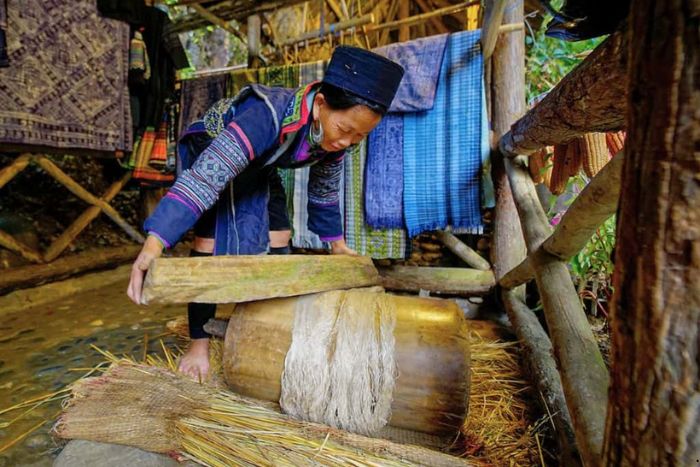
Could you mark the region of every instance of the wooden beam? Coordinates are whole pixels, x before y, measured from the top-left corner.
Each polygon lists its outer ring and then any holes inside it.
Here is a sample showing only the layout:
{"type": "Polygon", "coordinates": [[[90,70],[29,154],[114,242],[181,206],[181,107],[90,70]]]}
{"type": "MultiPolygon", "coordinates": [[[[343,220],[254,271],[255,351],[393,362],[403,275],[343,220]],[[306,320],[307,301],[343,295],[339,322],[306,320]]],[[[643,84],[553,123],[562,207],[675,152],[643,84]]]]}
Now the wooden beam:
{"type": "Polygon", "coordinates": [[[43,262],[41,254],[23,243],[17,240],[10,234],[0,229],[0,246],[6,248],[19,254],[26,259],[32,262],[39,263],[43,262]]]}
{"type": "Polygon", "coordinates": [[[603,132],[616,131],[624,128],[627,89],[626,60],[628,46],[626,32],[620,31],[610,36],[602,43],[580,64],[565,77],[545,98],[518,120],[499,142],[499,147],[502,153],[510,157],[518,155],[528,155],[545,146],[565,143],[578,136],[591,132],[603,132]]]}
{"type": "Polygon", "coordinates": [[[23,266],[3,271],[0,275],[0,294],[7,293],[18,289],[32,287],[45,283],[62,279],[90,271],[107,268],[133,261],[141,249],[141,245],[123,245],[114,247],[97,248],[61,258],[49,263],[23,266]]]}
{"type": "Polygon", "coordinates": [[[502,22],[507,0],[486,0],[485,5],[484,21],[482,29],[482,37],[481,41],[482,45],[482,53],[484,61],[488,60],[493,53],[496,45],[496,41],[498,37],[498,29],[502,22]]]}
{"type": "Polygon", "coordinates": [[[489,293],[495,284],[493,272],[464,268],[428,267],[399,266],[381,268],[382,284],[386,289],[401,291],[417,292],[425,290],[439,294],[444,294],[465,296],[484,295],[489,293]]]}
{"type": "MultiPolygon", "coordinates": [[[[89,224],[93,220],[99,215],[102,210],[99,206],[92,206],[89,207],[49,246],[44,254],[44,260],[49,263],[59,256],[65,249],[89,224]]],[[[121,179],[113,183],[107,190],[100,199],[107,203],[111,202],[131,178],[131,172],[127,172],[121,179]]]]}
{"type": "Polygon", "coordinates": [[[443,244],[467,264],[479,270],[486,271],[491,270],[491,266],[488,261],[471,248],[465,244],[454,235],[452,233],[445,231],[436,231],[436,234],[443,244]]]}
{"type": "Polygon", "coordinates": [[[599,465],[602,448],[609,376],[566,265],[560,259],[537,249],[549,235],[549,226],[528,170],[525,157],[504,160],[506,169],[528,248],[530,252],[538,251],[531,258],[540,295],[563,385],[568,407],[573,421],[576,439],[585,465],[599,465]]]}
{"type": "Polygon", "coordinates": [[[146,276],[142,297],[143,303],[234,303],[271,298],[293,296],[332,290],[379,285],[380,278],[370,258],[358,256],[333,255],[313,256],[307,255],[263,256],[222,256],[198,258],[160,258],[154,261],[146,276]]]}
{"type": "Polygon", "coordinates": [[[75,195],[84,201],[98,207],[113,221],[120,227],[134,240],[140,243],[145,241],[144,237],[121,217],[116,210],[104,201],[91,194],[46,157],[42,156],[35,156],[33,160],[48,173],[75,195]]]}
{"type": "Polygon", "coordinates": [[[11,180],[19,173],[24,170],[31,160],[31,155],[27,154],[23,154],[18,157],[11,163],[5,167],[0,171],[0,189],[11,180]]]}
{"type": "Polygon", "coordinates": [[[282,46],[287,46],[313,39],[319,39],[329,34],[334,35],[341,31],[370,24],[374,21],[374,16],[371,14],[361,16],[361,17],[335,23],[329,25],[323,29],[308,32],[300,35],[295,38],[289,39],[279,44],[282,46]]]}
{"type": "Polygon", "coordinates": [[[189,6],[195,10],[195,12],[199,15],[206,20],[230,33],[237,37],[242,43],[246,44],[247,41],[244,35],[239,31],[234,28],[226,21],[220,18],[208,10],[204,7],[198,4],[193,4],[189,6]]]}
{"type": "MultiPolygon", "coordinates": [[[[624,154],[620,152],[598,173],[584,189],[564,215],[554,231],[543,243],[540,248],[546,252],[563,261],[567,261],[581,250],[595,233],[599,226],[615,213],[617,209],[620,192],[622,167],[624,154]]],[[[499,282],[503,288],[513,288],[534,278],[531,259],[528,257],[515,268],[507,273],[499,282]]]]}
{"type": "MultiPolygon", "coordinates": [[[[429,18],[430,23],[436,28],[438,32],[442,34],[449,32],[448,30],[442,22],[438,17],[433,16],[429,18]]],[[[429,7],[427,3],[423,0],[415,0],[420,9],[425,13],[430,13],[433,9],[429,7]]]]}
{"type": "MultiPolygon", "coordinates": [[[[551,413],[557,439],[560,465],[579,466],[581,462],[573,432],[573,426],[565,399],[560,376],[557,369],[551,342],[535,315],[524,304],[526,287],[522,286],[509,291],[501,290],[501,299],[521,346],[525,366],[532,370],[527,373],[533,385],[542,396],[545,412],[551,413]]],[[[499,137],[508,131],[513,122],[525,112],[525,56],[524,33],[498,37],[494,53],[486,65],[493,72],[485,78],[492,83],[489,94],[493,101],[487,106],[492,112],[492,122],[495,135],[499,137]]],[[[493,268],[498,279],[526,257],[526,248],[509,181],[505,171],[503,156],[497,152],[493,152],[492,168],[496,197],[496,208],[494,212],[494,233],[491,251],[493,268]]],[[[522,24],[524,13],[522,0],[510,0],[503,21],[522,24]]]]}

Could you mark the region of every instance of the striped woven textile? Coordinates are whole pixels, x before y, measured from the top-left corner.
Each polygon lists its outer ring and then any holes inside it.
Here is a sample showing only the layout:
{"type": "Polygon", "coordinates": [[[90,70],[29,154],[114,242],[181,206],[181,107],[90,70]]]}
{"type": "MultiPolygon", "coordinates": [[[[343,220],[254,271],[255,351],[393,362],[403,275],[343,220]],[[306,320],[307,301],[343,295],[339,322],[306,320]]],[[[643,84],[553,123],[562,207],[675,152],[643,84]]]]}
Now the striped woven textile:
{"type": "Polygon", "coordinates": [[[479,43],[480,31],[464,31],[449,36],[442,65],[433,109],[404,115],[404,214],[409,235],[414,236],[425,231],[445,228],[449,225],[456,229],[479,231],[482,227],[480,191],[481,173],[482,98],[483,62],[479,43]]]}

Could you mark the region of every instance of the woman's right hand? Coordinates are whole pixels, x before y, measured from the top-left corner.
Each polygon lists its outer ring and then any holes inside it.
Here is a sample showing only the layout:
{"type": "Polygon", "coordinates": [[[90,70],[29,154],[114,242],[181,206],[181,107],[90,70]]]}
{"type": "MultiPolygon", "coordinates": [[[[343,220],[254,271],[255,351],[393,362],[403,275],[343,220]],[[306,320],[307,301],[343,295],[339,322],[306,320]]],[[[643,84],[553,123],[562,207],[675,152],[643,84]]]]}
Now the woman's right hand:
{"type": "Polygon", "coordinates": [[[133,264],[130,277],[130,281],[127,290],[127,294],[132,301],[137,304],[141,304],[141,296],[145,274],[153,260],[161,256],[163,249],[163,245],[157,237],[149,235],[144,243],[141,251],[133,264]]]}

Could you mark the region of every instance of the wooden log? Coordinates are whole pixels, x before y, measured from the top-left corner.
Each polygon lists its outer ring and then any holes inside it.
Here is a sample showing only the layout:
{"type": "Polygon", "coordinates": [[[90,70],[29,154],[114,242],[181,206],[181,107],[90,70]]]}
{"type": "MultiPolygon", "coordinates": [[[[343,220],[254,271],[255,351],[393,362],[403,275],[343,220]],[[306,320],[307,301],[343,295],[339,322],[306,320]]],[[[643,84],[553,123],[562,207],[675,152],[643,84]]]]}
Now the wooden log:
{"type": "MultiPolygon", "coordinates": [[[[390,426],[439,435],[455,435],[466,416],[469,387],[469,353],[468,324],[461,310],[453,301],[389,295],[396,309],[395,356],[399,376],[396,380],[391,408],[390,426]]],[[[223,361],[225,381],[236,393],[263,400],[277,402],[281,395],[281,378],[287,352],[291,344],[295,310],[298,298],[286,298],[246,303],[237,306],[230,320],[225,339],[223,361]]]]}
{"type": "Polygon", "coordinates": [[[19,173],[24,170],[31,160],[31,155],[27,154],[23,154],[18,157],[11,163],[5,167],[0,171],[0,189],[11,180],[19,173]]]}
{"type": "Polygon", "coordinates": [[[141,245],[126,245],[117,247],[99,248],[64,257],[47,264],[29,265],[2,271],[0,275],[0,293],[5,293],[24,288],[36,286],[45,283],[62,279],[94,270],[102,269],[111,267],[132,261],[138,255],[141,245]]]}
{"type": "Polygon", "coordinates": [[[88,203],[97,206],[113,221],[121,228],[135,241],[142,243],[145,241],[144,237],[119,215],[117,211],[104,201],[94,196],[64,172],[57,166],[47,158],[42,156],[35,156],[33,160],[41,167],[76,196],[88,203]]]}
{"type": "MultiPolygon", "coordinates": [[[[59,256],[67,247],[89,224],[93,220],[98,216],[102,209],[97,206],[90,206],[49,246],[44,254],[44,260],[49,263],[59,256]]],[[[127,172],[121,179],[113,183],[107,190],[101,198],[104,202],[109,203],[122,189],[131,178],[131,172],[127,172]]]]}
{"type": "Polygon", "coordinates": [[[510,130],[500,139],[499,146],[502,153],[510,157],[518,155],[528,155],[545,146],[565,143],[578,136],[591,132],[604,132],[622,130],[625,125],[624,119],[626,107],[627,84],[626,73],[627,37],[624,30],[613,34],[602,43],[580,64],[571,72],[540,102],[515,123],[510,130]]]}
{"type": "Polygon", "coordinates": [[[142,297],[143,303],[234,303],[271,298],[293,296],[330,290],[379,285],[381,280],[370,258],[361,256],[329,255],[314,256],[308,255],[273,256],[260,255],[256,256],[221,256],[197,258],[160,258],[154,261],[146,276],[142,297]]]}
{"type": "Polygon", "coordinates": [[[607,399],[608,373],[566,265],[559,259],[538,248],[548,235],[550,229],[525,162],[525,157],[505,160],[506,169],[525,235],[526,243],[530,252],[536,251],[531,260],[552,342],[569,410],[574,426],[577,443],[585,465],[598,465],[601,457],[607,399]]]}
{"type": "MultiPolygon", "coordinates": [[[[566,404],[560,377],[553,356],[551,341],[534,315],[524,306],[525,288],[521,286],[509,291],[501,290],[501,299],[521,346],[524,364],[529,370],[528,375],[533,385],[542,396],[545,411],[552,414],[552,420],[555,426],[560,465],[571,466],[581,465],[568,408],[566,404]]],[[[493,97],[490,107],[495,135],[499,137],[508,131],[512,123],[523,114],[525,107],[525,61],[524,38],[520,33],[499,37],[491,60],[487,61],[487,70],[492,70],[492,74],[486,77],[493,84],[488,93],[493,97]]],[[[498,279],[526,257],[526,247],[508,179],[505,172],[503,156],[496,151],[493,155],[492,167],[496,196],[496,208],[494,212],[494,233],[491,251],[493,268],[498,279]]],[[[523,0],[508,1],[503,21],[516,23],[524,21],[523,0]]]]}
{"type": "Polygon", "coordinates": [[[498,29],[502,22],[507,0],[487,0],[484,6],[484,17],[482,31],[482,55],[485,62],[493,53],[496,45],[496,41],[498,37],[498,29]]]}
{"type": "Polygon", "coordinates": [[[698,187],[700,168],[700,114],[698,110],[700,66],[700,37],[698,33],[698,2],[687,0],[666,1],[640,0],[634,2],[630,12],[630,43],[637,45],[629,54],[628,132],[623,173],[617,236],[612,311],[612,381],[607,419],[604,464],[608,466],[697,466],[700,461],[700,275],[700,193],[698,187]]]}
{"type": "Polygon", "coordinates": [[[387,268],[381,268],[382,284],[385,288],[391,290],[417,292],[424,290],[439,294],[446,294],[463,296],[484,295],[489,293],[495,284],[493,272],[464,268],[430,267],[395,266],[387,268]]]}
{"type": "MultiPolygon", "coordinates": [[[[616,212],[620,193],[623,153],[620,152],[596,175],[576,199],[564,215],[554,231],[542,244],[541,248],[548,253],[562,260],[567,261],[584,247],[602,223],[616,212]]],[[[518,266],[510,271],[498,282],[503,288],[512,288],[535,278],[530,258],[525,258],[518,266]]]]}
{"type": "Polygon", "coordinates": [[[475,251],[465,244],[454,235],[452,233],[445,231],[438,231],[437,234],[440,239],[452,252],[469,265],[479,270],[486,271],[490,270],[492,268],[486,259],[485,259],[475,251]]]}
{"type": "Polygon", "coordinates": [[[27,260],[37,263],[43,262],[43,259],[39,251],[33,249],[21,242],[17,240],[10,234],[0,229],[0,246],[6,248],[19,254],[27,260]]]}

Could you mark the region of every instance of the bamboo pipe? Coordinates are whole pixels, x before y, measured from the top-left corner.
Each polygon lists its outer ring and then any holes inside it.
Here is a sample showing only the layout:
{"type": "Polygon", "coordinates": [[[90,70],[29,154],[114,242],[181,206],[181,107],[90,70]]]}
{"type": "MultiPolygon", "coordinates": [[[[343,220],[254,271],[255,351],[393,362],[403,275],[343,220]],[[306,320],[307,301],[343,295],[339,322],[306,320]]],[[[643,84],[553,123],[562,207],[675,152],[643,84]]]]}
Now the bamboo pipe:
{"type": "MultiPolygon", "coordinates": [[[[457,304],[452,301],[388,295],[396,308],[396,325],[394,330],[396,363],[399,375],[394,388],[390,426],[434,434],[456,434],[466,417],[469,391],[469,353],[468,324],[457,304]]],[[[281,395],[281,376],[284,369],[286,355],[291,343],[297,297],[238,304],[229,322],[224,343],[223,367],[226,382],[236,393],[263,400],[277,402],[281,395]]]]}
{"type": "MultiPolygon", "coordinates": [[[[622,166],[624,155],[621,151],[596,175],[576,199],[564,215],[553,233],[543,243],[540,249],[562,260],[566,261],[578,253],[587,243],[601,224],[616,212],[620,194],[622,166]]],[[[530,255],[500,280],[498,284],[507,289],[513,288],[534,278],[530,255]]]]}

